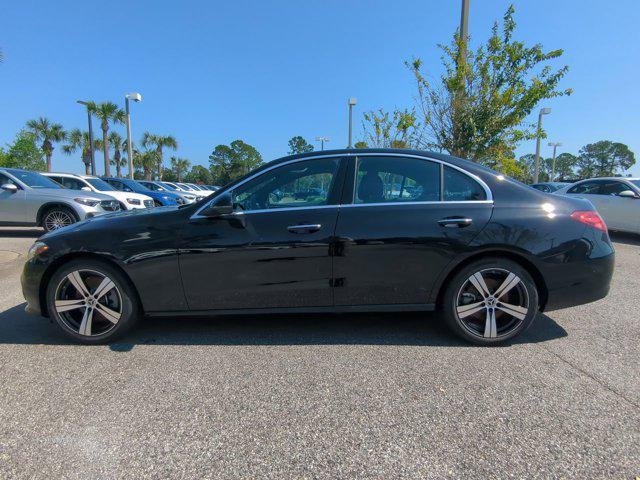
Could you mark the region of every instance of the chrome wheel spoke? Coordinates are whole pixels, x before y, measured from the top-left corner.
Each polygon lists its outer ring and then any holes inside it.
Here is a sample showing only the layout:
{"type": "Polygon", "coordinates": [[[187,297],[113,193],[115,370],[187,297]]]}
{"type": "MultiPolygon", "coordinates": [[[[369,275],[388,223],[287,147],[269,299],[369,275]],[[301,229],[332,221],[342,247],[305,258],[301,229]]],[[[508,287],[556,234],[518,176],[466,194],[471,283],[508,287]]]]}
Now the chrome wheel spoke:
{"type": "Polygon", "coordinates": [[[499,302],[496,307],[502,311],[512,316],[521,320],[525,319],[528,312],[527,308],[502,302],[499,302]]]}
{"type": "Polygon", "coordinates": [[[457,309],[458,317],[461,319],[478,312],[485,308],[486,308],[485,301],[475,303],[456,307],[457,309]]]}
{"type": "Polygon", "coordinates": [[[469,280],[480,294],[485,298],[490,295],[489,290],[483,277],[481,272],[477,272],[469,278],[469,280]]]}
{"type": "Polygon", "coordinates": [[[119,321],[121,314],[107,307],[100,303],[96,303],[95,309],[106,319],[115,325],[119,321]]]}
{"type": "Polygon", "coordinates": [[[494,295],[496,299],[500,298],[510,291],[512,289],[520,282],[520,278],[516,275],[510,272],[507,277],[504,281],[496,291],[494,295]]]}
{"type": "Polygon", "coordinates": [[[66,277],[76,290],[85,297],[89,295],[89,291],[87,287],[81,277],[79,271],[74,271],[66,277]]]}
{"type": "Polygon", "coordinates": [[[484,337],[489,338],[495,338],[497,335],[497,330],[495,312],[495,308],[487,308],[486,316],[484,333],[484,337]]]}
{"type": "Polygon", "coordinates": [[[79,299],[75,300],[55,300],[55,307],[58,313],[85,307],[85,299],[79,299]]]}
{"type": "Polygon", "coordinates": [[[91,333],[93,314],[93,308],[86,308],[80,325],[78,333],[81,335],[91,336],[91,333]]]}
{"type": "Polygon", "coordinates": [[[107,277],[105,277],[100,284],[96,289],[93,295],[94,295],[95,299],[99,299],[115,287],[115,285],[112,280],[107,277]]]}

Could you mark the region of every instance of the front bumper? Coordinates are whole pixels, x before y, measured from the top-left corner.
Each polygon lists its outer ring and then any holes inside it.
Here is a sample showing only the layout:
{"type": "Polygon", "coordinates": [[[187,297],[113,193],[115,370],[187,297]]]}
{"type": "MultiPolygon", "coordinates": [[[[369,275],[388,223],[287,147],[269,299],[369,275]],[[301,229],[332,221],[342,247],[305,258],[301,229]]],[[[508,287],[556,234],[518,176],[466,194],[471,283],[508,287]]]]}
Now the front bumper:
{"type": "Polygon", "coordinates": [[[23,295],[27,303],[26,312],[37,315],[48,316],[46,313],[46,306],[41,304],[41,301],[44,302],[44,298],[40,299],[40,287],[48,264],[46,256],[35,257],[26,261],[20,278],[23,295]]]}

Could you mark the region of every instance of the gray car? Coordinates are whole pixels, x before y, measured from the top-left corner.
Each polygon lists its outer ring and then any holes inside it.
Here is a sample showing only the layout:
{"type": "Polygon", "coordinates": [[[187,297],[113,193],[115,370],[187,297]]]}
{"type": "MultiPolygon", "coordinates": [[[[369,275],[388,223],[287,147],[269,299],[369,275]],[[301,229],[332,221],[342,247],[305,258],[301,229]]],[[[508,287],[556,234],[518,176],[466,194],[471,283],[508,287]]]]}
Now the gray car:
{"type": "Polygon", "coordinates": [[[48,232],[97,215],[120,210],[120,206],[116,200],[109,196],[94,192],[74,191],[65,189],[54,181],[38,173],[25,170],[9,168],[0,168],[0,226],[41,226],[48,232]]]}

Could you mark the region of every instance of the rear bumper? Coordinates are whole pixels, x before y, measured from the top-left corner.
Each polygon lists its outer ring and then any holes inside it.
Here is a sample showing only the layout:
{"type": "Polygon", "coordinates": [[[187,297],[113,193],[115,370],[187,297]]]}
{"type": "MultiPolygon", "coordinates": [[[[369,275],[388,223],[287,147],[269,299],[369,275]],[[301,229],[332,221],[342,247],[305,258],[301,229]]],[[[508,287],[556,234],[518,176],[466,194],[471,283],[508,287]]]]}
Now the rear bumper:
{"type": "MultiPolygon", "coordinates": [[[[579,262],[562,264],[562,272],[556,272],[563,279],[562,283],[548,282],[548,298],[543,310],[548,311],[566,308],[593,302],[604,298],[609,292],[611,279],[613,274],[615,261],[615,253],[602,257],[589,259],[579,262]]],[[[553,279],[555,275],[549,271],[545,277],[553,279]]]]}

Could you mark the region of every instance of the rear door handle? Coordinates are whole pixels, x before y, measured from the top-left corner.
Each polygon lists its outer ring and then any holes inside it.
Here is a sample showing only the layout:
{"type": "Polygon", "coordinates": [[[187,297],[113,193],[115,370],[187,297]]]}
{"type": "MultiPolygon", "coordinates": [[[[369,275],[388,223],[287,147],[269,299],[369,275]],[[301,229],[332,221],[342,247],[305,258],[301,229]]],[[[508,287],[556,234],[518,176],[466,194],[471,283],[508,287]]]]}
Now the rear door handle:
{"type": "Polygon", "coordinates": [[[316,232],[320,230],[322,226],[321,224],[305,224],[301,225],[295,225],[287,227],[288,231],[292,233],[312,233],[316,232]]]}
{"type": "Polygon", "coordinates": [[[473,221],[471,218],[453,217],[445,218],[438,221],[438,224],[443,227],[453,228],[454,227],[462,228],[471,225],[473,221]]]}

